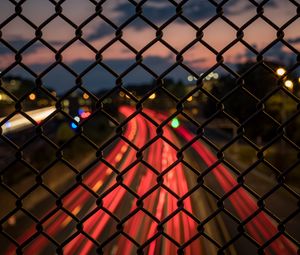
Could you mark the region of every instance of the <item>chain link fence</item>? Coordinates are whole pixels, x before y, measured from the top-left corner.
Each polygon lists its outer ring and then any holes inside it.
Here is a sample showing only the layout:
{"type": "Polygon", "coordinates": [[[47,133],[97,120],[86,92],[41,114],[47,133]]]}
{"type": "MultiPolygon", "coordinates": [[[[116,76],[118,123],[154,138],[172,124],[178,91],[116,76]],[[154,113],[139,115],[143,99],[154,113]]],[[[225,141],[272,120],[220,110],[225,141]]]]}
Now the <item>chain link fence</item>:
{"type": "MultiPolygon", "coordinates": [[[[299,216],[299,158],[300,134],[298,129],[299,107],[299,48],[296,40],[285,38],[285,32],[299,20],[300,4],[294,0],[286,1],[294,12],[280,26],[265,13],[266,6],[276,5],[276,1],[244,1],[255,12],[241,24],[230,19],[228,6],[238,3],[234,0],[180,1],[171,0],[159,1],[124,1],[86,0],[92,10],[91,15],[78,22],[73,21],[71,12],[77,13],[76,1],[60,0],[44,1],[54,12],[39,25],[23,11],[30,0],[3,0],[0,5],[9,4],[14,11],[11,15],[1,11],[0,38],[2,61],[0,96],[1,114],[0,123],[1,177],[0,254],[299,254],[300,221],[299,216]],[[253,44],[254,38],[248,38],[245,32],[259,21],[277,33],[274,39],[260,50],[253,44]],[[219,20],[233,31],[234,38],[220,48],[205,37],[207,31],[219,20]],[[86,86],[85,77],[99,68],[111,76],[113,86],[96,92],[86,86]],[[60,43],[47,39],[47,26],[58,20],[68,24],[75,36],[60,43]],[[5,37],[5,32],[16,19],[33,30],[31,39],[19,44],[5,37]],[[87,49],[93,60],[79,69],[64,59],[85,53],[73,51],[70,56],[66,52],[77,43],[87,49]],[[197,45],[202,47],[192,53],[197,54],[196,60],[201,62],[204,50],[214,58],[201,75],[186,59],[188,52],[197,45]],[[103,25],[99,33],[111,36],[103,45],[97,46],[85,34],[85,28],[99,19],[103,25]],[[47,50],[54,61],[37,69],[27,56],[28,50],[38,51],[37,44],[47,50]],[[176,22],[187,27],[193,34],[180,50],[174,44],[182,39],[180,30],[172,30],[172,40],[164,39],[169,27],[176,22]],[[58,93],[46,84],[47,75],[57,68],[68,74],[68,81],[57,73],[64,92],[58,93]],[[113,57],[111,49],[118,44],[124,48],[125,60],[122,69],[114,68],[106,58],[113,57]],[[158,44],[170,53],[167,66],[162,67],[159,57],[152,64],[145,55],[150,51],[159,52],[158,44]],[[153,80],[148,83],[127,86],[126,77],[134,75],[137,68],[153,80]],[[227,60],[239,46],[247,49],[247,62],[239,65],[227,60]],[[141,33],[140,25],[135,26],[136,38],[129,40],[125,33],[136,22],[141,22],[153,32],[153,38],[141,33]],[[109,4],[130,9],[119,23],[109,11],[109,4]],[[171,81],[169,76],[180,69],[187,73],[188,83],[171,81]],[[276,52],[278,43],[292,59],[285,69],[281,67],[284,56],[276,52]],[[28,80],[10,76],[16,68],[26,72],[28,80]],[[194,9],[194,15],[205,15],[205,22],[196,22],[197,18],[189,13],[189,3],[194,9]],[[144,36],[144,46],[136,47],[135,41],[144,36]],[[170,10],[165,17],[160,17],[160,7],[170,10]]],[[[92,81],[101,89],[103,80],[100,76],[92,81]]],[[[57,29],[58,37],[65,37],[55,22],[53,30],[57,29]]]]}

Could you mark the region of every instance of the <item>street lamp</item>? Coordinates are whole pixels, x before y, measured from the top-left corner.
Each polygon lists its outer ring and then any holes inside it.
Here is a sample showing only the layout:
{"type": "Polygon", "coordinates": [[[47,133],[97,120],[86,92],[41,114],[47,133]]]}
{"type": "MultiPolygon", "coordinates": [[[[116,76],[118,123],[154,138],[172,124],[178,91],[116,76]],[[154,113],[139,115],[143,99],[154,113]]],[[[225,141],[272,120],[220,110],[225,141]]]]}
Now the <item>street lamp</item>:
{"type": "MultiPolygon", "coordinates": [[[[294,84],[292,80],[288,80],[284,79],[285,80],[284,82],[284,86],[290,90],[292,91],[294,87],[294,84]]],[[[281,67],[276,70],[276,74],[279,76],[282,76],[286,74],[286,70],[283,68],[281,67]]],[[[299,80],[300,82],[300,77],[299,80]]]]}
{"type": "Polygon", "coordinates": [[[284,84],[286,88],[287,87],[289,90],[293,90],[294,85],[293,81],[289,80],[286,80],[284,84]]]}
{"type": "Polygon", "coordinates": [[[187,101],[190,102],[193,100],[193,96],[189,96],[191,97],[187,98],[187,101]]]}
{"type": "Polygon", "coordinates": [[[150,100],[154,100],[156,98],[156,94],[154,93],[150,95],[149,98],[150,100]]]}
{"type": "Polygon", "coordinates": [[[286,72],[287,71],[283,68],[279,68],[276,70],[276,74],[279,76],[283,76],[286,72]]]}
{"type": "Polygon", "coordinates": [[[189,75],[187,78],[188,81],[191,82],[195,79],[194,78],[192,75],[189,75]]]}
{"type": "Polygon", "coordinates": [[[82,97],[83,97],[84,100],[87,100],[91,97],[86,93],[84,93],[82,97]]]}
{"type": "Polygon", "coordinates": [[[29,98],[32,102],[33,101],[36,99],[36,95],[33,93],[32,92],[29,96],[29,98]]]}

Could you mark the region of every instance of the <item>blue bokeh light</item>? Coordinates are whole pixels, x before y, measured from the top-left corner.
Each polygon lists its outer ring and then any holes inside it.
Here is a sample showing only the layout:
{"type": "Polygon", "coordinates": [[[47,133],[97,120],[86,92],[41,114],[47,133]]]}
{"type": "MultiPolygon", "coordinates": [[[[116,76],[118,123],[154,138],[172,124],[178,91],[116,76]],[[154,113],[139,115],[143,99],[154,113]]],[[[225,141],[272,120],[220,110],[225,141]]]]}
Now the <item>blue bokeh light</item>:
{"type": "Polygon", "coordinates": [[[79,126],[73,122],[71,124],[71,128],[74,129],[75,129],[79,126]]]}

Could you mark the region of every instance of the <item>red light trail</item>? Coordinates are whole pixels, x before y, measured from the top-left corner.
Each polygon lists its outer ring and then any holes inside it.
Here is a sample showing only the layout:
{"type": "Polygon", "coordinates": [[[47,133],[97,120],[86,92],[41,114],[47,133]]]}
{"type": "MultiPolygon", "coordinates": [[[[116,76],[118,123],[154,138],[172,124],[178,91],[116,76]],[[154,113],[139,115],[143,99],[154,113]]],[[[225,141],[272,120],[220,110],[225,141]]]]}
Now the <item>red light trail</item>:
{"type": "MultiPolygon", "coordinates": [[[[62,205],[53,207],[41,215],[42,233],[37,233],[36,226],[32,226],[17,239],[25,255],[41,254],[48,248],[51,239],[64,234],[63,250],[64,254],[94,254],[97,244],[104,242],[108,238],[116,239],[103,247],[104,254],[127,255],[135,254],[140,244],[145,254],[177,254],[178,248],[184,244],[184,251],[186,255],[203,254],[205,244],[198,237],[197,227],[199,223],[192,217],[193,209],[191,196],[185,196],[189,190],[187,179],[181,162],[177,162],[177,151],[166,141],[168,140],[180,147],[178,136],[189,142],[195,136],[182,125],[174,129],[166,125],[163,136],[166,140],[159,138],[143,154],[143,159],[157,171],[150,170],[136,157],[137,151],[123,140],[118,141],[105,159],[112,166],[117,169],[117,173],[102,162],[88,172],[80,185],[75,183],[70,192],[62,197],[61,201],[62,205]],[[118,212],[132,216],[125,220],[120,230],[112,228],[123,220],[117,216],[118,212]],[[128,192],[124,185],[132,190],[136,187],[136,192],[130,204],[126,199],[128,192]],[[69,231],[71,222],[76,222],[81,219],[82,230],[75,227],[69,231]],[[184,209],[178,207],[178,199],[185,197],[183,201],[184,209]],[[156,180],[159,174],[163,179],[163,185],[156,180]],[[103,196],[102,201],[97,204],[97,195],[103,196]],[[138,206],[137,201],[142,201],[144,205],[138,206]],[[123,178],[115,180],[114,174],[123,178]],[[121,206],[125,200],[128,205],[124,207],[121,206]],[[172,169],[168,168],[173,165],[172,169]]],[[[228,198],[240,219],[245,220],[252,214],[256,212],[256,216],[245,225],[249,235],[262,245],[278,233],[275,222],[265,213],[260,211],[251,195],[247,191],[240,187],[235,179],[228,169],[219,163],[212,171],[217,182],[226,193],[237,188],[228,198]]],[[[156,127],[139,114],[133,118],[127,123],[123,136],[140,148],[156,136],[156,127]]],[[[297,254],[296,247],[285,237],[279,234],[276,240],[266,247],[265,251],[269,254],[292,255],[297,254]]],[[[198,140],[191,145],[194,150],[208,166],[215,164],[218,158],[198,140]]],[[[159,124],[166,117],[151,110],[143,111],[159,124]]],[[[134,115],[135,109],[124,106],[118,110],[127,118],[134,115]]],[[[11,245],[5,254],[15,254],[16,245],[11,245]]]]}

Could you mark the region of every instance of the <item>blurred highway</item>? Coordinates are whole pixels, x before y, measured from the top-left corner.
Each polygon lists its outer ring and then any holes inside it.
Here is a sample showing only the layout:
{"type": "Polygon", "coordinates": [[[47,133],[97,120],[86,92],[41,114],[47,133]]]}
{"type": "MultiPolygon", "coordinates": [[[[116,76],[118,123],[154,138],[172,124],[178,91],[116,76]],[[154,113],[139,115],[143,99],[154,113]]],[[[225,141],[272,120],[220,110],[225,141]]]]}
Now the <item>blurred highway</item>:
{"type": "MultiPolygon", "coordinates": [[[[45,201],[35,207],[35,218],[30,220],[18,219],[14,226],[5,226],[7,232],[14,232],[19,248],[25,255],[63,253],[57,247],[61,244],[64,254],[95,254],[101,250],[105,254],[116,255],[126,255],[137,254],[140,244],[145,254],[176,254],[179,246],[184,247],[184,254],[217,254],[219,243],[209,239],[207,235],[208,227],[204,226],[204,235],[200,236],[197,226],[201,223],[194,215],[198,215],[205,211],[212,215],[215,211],[211,209],[210,202],[204,197],[199,196],[195,199],[185,195],[191,188],[189,182],[189,173],[185,172],[183,164],[177,161],[177,151],[169,141],[178,147],[182,146],[182,140],[189,141],[193,139],[193,134],[183,126],[173,129],[169,127],[164,128],[164,139],[156,137],[156,127],[140,114],[132,118],[128,123],[124,131],[123,138],[118,141],[100,163],[78,179],[79,183],[74,183],[54,206],[45,201]],[[142,148],[143,154],[137,154],[137,150],[142,148]],[[151,139],[152,143],[149,147],[145,146],[151,139]],[[33,222],[38,220],[42,223],[37,225],[33,222]],[[126,141],[130,141],[135,146],[130,146],[126,141]],[[163,178],[156,177],[163,172],[163,178]],[[182,204],[177,202],[183,197],[182,204]],[[199,209],[198,203],[202,205],[199,209]]],[[[217,160],[214,154],[197,140],[191,145],[197,158],[189,155],[194,161],[201,160],[208,166],[216,165],[212,172],[215,179],[215,184],[225,192],[235,191],[227,197],[240,220],[245,220],[258,209],[256,202],[246,190],[240,187],[230,171],[221,164],[216,164],[217,160]]],[[[266,246],[266,254],[293,255],[297,254],[295,245],[285,237],[277,234],[277,227],[275,223],[266,213],[258,212],[256,216],[245,224],[245,235],[254,240],[259,244],[266,246]],[[269,245],[267,241],[274,236],[278,238],[269,245]]],[[[234,228],[229,226],[212,219],[212,226],[214,238],[224,243],[228,233],[225,228],[234,228]]],[[[159,124],[166,116],[150,110],[143,111],[159,124]]],[[[134,108],[122,106],[119,111],[126,117],[132,116],[135,112],[134,108]]],[[[12,244],[5,248],[3,254],[7,255],[16,253],[17,244],[12,244]]],[[[235,254],[236,250],[241,251],[241,247],[226,250],[225,254],[235,254]]]]}

